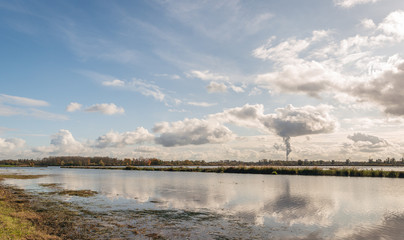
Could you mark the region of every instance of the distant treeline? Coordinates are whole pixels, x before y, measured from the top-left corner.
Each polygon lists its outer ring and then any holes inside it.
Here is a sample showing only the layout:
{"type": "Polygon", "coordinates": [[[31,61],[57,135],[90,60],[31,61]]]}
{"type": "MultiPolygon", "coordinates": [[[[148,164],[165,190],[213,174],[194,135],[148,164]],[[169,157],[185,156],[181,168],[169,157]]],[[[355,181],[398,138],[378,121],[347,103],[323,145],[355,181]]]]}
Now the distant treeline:
{"type": "Polygon", "coordinates": [[[70,156],[56,156],[36,160],[32,159],[4,160],[0,160],[0,166],[404,166],[404,158],[397,160],[394,158],[387,158],[384,160],[378,159],[376,160],[370,159],[366,162],[360,161],[351,161],[349,158],[344,161],[338,161],[332,160],[328,161],[322,160],[311,161],[307,160],[287,161],[281,160],[269,160],[265,159],[257,161],[247,161],[249,162],[232,160],[209,161],[201,160],[185,160],[165,161],[155,158],[131,158],[120,159],[108,157],[92,157],[70,156]]]}

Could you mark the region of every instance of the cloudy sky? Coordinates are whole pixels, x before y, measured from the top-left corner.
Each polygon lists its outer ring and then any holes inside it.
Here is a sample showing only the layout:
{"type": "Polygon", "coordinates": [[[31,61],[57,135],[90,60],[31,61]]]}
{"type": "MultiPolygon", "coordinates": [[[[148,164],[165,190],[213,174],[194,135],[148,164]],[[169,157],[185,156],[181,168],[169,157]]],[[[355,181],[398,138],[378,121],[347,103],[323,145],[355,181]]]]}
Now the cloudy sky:
{"type": "Polygon", "coordinates": [[[404,151],[404,0],[369,0],[201,1],[164,0],[146,1],[0,1],[0,159],[35,158],[57,155],[108,156],[121,158],[156,157],[166,160],[194,159],[209,160],[233,159],[247,161],[263,159],[284,159],[287,151],[290,159],[358,160],[365,161],[369,158],[403,157],[404,151]]]}

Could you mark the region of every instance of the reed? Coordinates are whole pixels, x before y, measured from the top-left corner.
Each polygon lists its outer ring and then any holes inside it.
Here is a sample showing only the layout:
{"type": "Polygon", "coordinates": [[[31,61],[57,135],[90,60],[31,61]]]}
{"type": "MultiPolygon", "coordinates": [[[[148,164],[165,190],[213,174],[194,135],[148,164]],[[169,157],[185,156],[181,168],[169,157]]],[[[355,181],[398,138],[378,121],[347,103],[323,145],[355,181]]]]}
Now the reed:
{"type": "Polygon", "coordinates": [[[182,172],[200,172],[223,173],[253,174],[293,175],[323,176],[336,176],[359,177],[376,177],[399,178],[404,178],[404,172],[397,171],[367,170],[362,170],[354,168],[333,168],[329,169],[313,168],[296,168],[274,167],[247,167],[243,166],[237,167],[229,167],[207,168],[189,168],[179,167],[161,168],[139,167],[131,167],[129,166],[122,169],[127,170],[150,171],[159,171],[182,172]]]}

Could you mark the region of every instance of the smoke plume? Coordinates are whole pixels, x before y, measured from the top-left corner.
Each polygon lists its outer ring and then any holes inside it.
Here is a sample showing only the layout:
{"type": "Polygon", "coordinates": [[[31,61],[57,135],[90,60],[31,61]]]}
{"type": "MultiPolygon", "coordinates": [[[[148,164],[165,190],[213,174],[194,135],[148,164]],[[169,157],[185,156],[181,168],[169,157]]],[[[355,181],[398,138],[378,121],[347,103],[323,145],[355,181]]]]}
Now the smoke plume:
{"type": "Polygon", "coordinates": [[[292,152],[290,141],[290,137],[288,135],[287,137],[283,137],[283,139],[286,149],[286,162],[288,159],[289,154],[292,152]]]}

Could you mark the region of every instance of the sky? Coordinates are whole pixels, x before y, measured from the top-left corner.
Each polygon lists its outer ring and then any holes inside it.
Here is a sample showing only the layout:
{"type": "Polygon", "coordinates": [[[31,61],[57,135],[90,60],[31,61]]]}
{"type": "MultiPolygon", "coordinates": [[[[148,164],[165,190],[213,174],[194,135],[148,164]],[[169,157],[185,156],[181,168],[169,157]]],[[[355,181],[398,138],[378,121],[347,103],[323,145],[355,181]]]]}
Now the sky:
{"type": "Polygon", "coordinates": [[[156,157],[165,160],[227,160],[254,161],[262,159],[286,159],[331,160],[344,161],[348,158],[355,161],[390,157],[401,158],[404,152],[404,0],[361,0],[209,1],[162,0],[116,1],[18,1],[0,0],[0,159],[41,158],[49,156],[107,156],[121,158],[156,157]]]}

